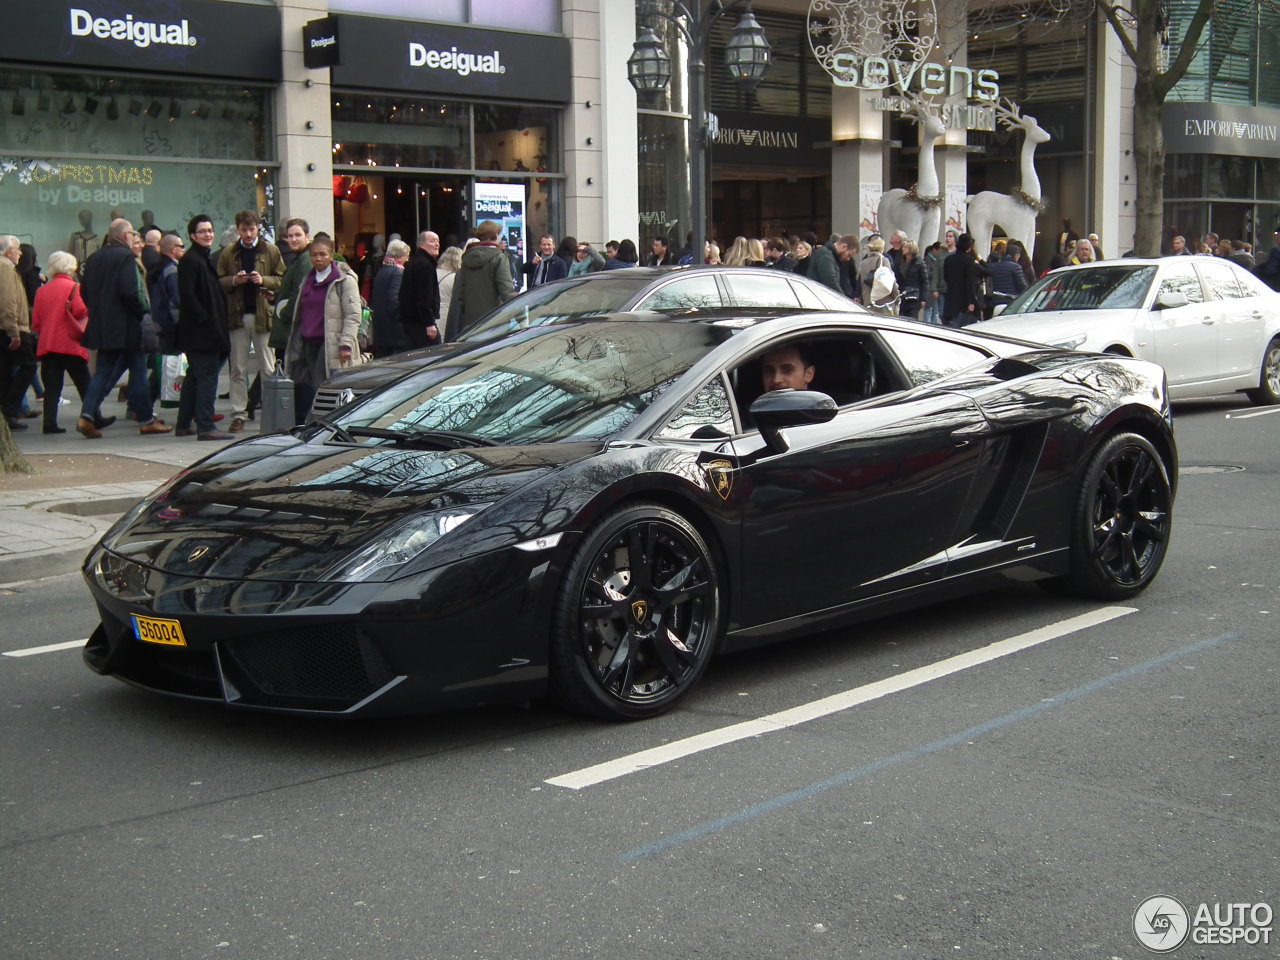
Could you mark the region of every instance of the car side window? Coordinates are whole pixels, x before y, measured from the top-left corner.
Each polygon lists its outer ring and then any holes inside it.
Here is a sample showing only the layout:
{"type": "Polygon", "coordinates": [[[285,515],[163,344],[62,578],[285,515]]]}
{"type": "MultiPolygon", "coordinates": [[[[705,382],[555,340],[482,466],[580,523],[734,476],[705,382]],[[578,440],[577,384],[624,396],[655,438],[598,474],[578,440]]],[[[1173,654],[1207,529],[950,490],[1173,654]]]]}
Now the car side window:
{"type": "Polygon", "coordinates": [[[717,376],[694,395],[680,410],[656,435],[662,439],[675,440],[719,440],[731,436],[734,432],[732,405],[722,377],[717,376]]]}
{"type": "Polygon", "coordinates": [[[888,343],[909,375],[912,386],[920,386],[951,375],[988,359],[987,354],[975,348],[932,336],[889,330],[880,330],[881,335],[888,343]]]}
{"type": "Polygon", "coordinates": [[[1240,299],[1249,295],[1243,288],[1239,282],[1236,274],[1229,265],[1207,260],[1199,265],[1210,293],[1211,299],[1220,300],[1240,299]]]}
{"type": "Polygon", "coordinates": [[[1199,277],[1190,264],[1179,264],[1170,265],[1163,271],[1157,296],[1166,293],[1183,293],[1191,303],[1200,303],[1204,301],[1204,297],[1199,277]]]}
{"type": "Polygon", "coordinates": [[[668,310],[719,308],[723,303],[714,276],[707,274],[680,279],[664,285],[638,304],[636,309],[657,311],[668,310]]]}
{"type": "Polygon", "coordinates": [[[761,270],[759,275],[741,274],[727,274],[723,277],[728,287],[733,302],[737,305],[751,307],[794,307],[800,305],[795,293],[784,275],[775,275],[761,270]]]}

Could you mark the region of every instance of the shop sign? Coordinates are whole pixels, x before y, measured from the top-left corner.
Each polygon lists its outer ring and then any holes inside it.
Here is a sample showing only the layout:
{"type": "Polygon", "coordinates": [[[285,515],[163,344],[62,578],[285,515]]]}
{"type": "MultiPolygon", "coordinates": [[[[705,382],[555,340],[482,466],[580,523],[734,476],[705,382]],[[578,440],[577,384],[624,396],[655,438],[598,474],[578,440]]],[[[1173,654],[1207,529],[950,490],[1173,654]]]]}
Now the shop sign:
{"type": "Polygon", "coordinates": [[[6,29],[0,33],[0,60],[108,69],[144,70],[246,79],[277,80],[282,76],[282,49],[280,12],[276,7],[212,0],[130,0],[124,4],[111,0],[79,0],[75,2],[34,2],[14,5],[6,14],[6,29]]]}
{"type": "Polygon", "coordinates": [[[320,68],[333,66],[341,62],[341,47],[339,33],[339,19],[335,15],[306,22],[303,28],[303,45],[304,65],[308,68],[320,68]]]}
{"type": "Polygon", "coordinates": [[[332,81],[335,85],[456,96],[468,96],[564,103],[571,98],[570,49],[567,37],[509,32],[454,25],[342,16],[342,61],[333,68],[332,81]]]}
{"type": "Polygon", "coordinates": [[[1192,153],[1255,157],[1280,157],[1280,109],[1213,103],[1165,102],[1163,115],[1163,129],[1166,153],[1192,153]]]}
{"type": "Polygon", "coordinates": [[[748,113],[732,113],[720,111],[718,115],[718,123],[711,136],[715,164],[760,165],[773,165],[797,168],[826,169],[830,163],[829,154],[816,148],[815,143],[830,140],[830,126],[828,121],[796,117],[791,118],[748,113]]]}

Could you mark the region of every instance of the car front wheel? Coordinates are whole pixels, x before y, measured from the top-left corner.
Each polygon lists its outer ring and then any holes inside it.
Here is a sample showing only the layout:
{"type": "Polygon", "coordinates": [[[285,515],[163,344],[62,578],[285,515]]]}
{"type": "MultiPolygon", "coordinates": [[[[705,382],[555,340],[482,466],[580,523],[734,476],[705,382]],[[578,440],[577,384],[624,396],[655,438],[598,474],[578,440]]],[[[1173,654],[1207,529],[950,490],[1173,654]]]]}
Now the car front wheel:
{"type": "Polygon", "coordinates": [[[1070,555],[1070,574],[1053,585],[1070,594],[1105,600],[1123,599],[1135,595],[1147,587],[1159,570],[1167,551],[1172,521],[1172,493],[1168,474],[1160,456],[1148,439],[1130,432],[1111,436],[1093,455],[1084,473],[1073,514],[1070,555]]]}
{"type": "Polygon", "coordinates": [[[1271,340],[1264,352],[1258,388],[1245,391],[1252,403],[1262,405],[1272,405],[1280,403],[1280,336],[1271,340]]]}
{"type": "Polygon", "coordinates": [[[561,704],[576,711],[612,719],[642,719],[665,712],[692,689],[705,670],[720,635],[722,594],[719,570],[713,554],[696,528],[678,513],[656,504],[635,504],[608,513],[585,537],[568,569],[557,602],[551,646],[552,686],[561,704]]]}

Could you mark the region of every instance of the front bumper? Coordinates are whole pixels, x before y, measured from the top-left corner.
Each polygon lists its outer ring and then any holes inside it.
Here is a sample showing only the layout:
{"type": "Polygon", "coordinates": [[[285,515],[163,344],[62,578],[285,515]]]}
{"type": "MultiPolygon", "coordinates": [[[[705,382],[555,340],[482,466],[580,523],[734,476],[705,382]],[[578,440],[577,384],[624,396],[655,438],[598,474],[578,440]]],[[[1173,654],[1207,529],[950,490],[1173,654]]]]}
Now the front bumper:
{"type": "Polygon", "coordinates": [[[545,588],[552,563],[512,550],[495,552],[395,582],[349,584],[200,579],[167,574],[99,549],[91,555],[83,572],[102,619],[82,653],[93,671],[157,692],[236,707],[277,712],[350,716],[397,715],[525,699],[546,694],[548,628],[553,589],[545,588]],[[181,626],[184,646],[143,641],[135,634],[133,615],[176,620],[181,626]]]}

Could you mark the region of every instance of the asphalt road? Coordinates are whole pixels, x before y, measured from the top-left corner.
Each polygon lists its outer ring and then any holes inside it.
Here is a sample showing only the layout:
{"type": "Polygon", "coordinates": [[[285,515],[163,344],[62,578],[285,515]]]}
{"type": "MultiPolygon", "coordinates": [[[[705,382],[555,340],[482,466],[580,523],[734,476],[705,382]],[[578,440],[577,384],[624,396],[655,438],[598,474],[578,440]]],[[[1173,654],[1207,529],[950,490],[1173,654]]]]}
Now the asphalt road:
{"type": "MultiPolygon", "coordinates": [[[[545,704],[401,720],[341,723],[241,714],[147,694],[89,673],[74,649],[0,659],[0,956],[7,958],[591,958],[1136,958],[1150,955],[1133,934],[1134,910],[1158,893],[1187,904],[1280,903],[1280,785],[1277,774],[1280,584],[1280,415],[1221,400],[1176,409],[1183,469],[1172,550],[1154,586],[1121,609],[1051,597],[1024,585],[714,662],[698,695],[671,714],[647,723],[614,726],[563,715],[545,704]],[[788,726],[784,716],[735,734],[735,726],[849,691],[853,705],[788,726]],[[1043,641],[1031,631],[1090,615],[1100,621],[1043,641]],[[702,733],[727,742],[695,752],[686,739],[702,733]],[[1017,649],[956,660],[1011,637],[1017,649]],[[909,672],[935,663],[952,670],[931,680],[909,672]],[[623,759],[598,783],[584,770],[623,759]]],[[[87,637],[93,610],[77,577],[56,577],[0,594],[0,653],[87,637]]],[[[1185,943],[1174,958],[1278,956],[1280,945],[1185,943]]]]}

